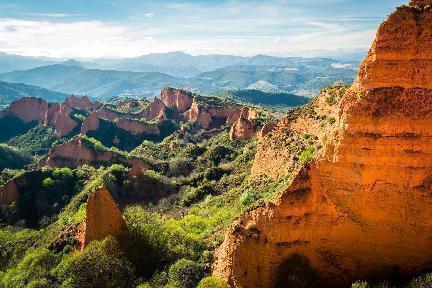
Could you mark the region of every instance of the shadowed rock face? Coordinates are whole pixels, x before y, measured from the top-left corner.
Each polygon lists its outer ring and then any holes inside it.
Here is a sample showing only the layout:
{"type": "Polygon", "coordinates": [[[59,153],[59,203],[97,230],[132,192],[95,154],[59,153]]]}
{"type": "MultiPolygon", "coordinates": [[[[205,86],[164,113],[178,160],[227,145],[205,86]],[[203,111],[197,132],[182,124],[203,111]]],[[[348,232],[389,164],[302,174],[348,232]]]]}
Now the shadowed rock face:
{"type": "Polygon", "coordinates": [[[97,240],[101,240],[110,235],[115,236],[127,231],[126,224],[122,218],[120,210],[109,192],[106,188],[100,188],[90,194],[87,202],[86,211],[84,247],[88,245],[92,241],[97,240]]]}
{"type": "Polygon", "coordinates": [[[373,46],[361,67],[356,81],[343,98],[340,105],[339,125],[326,144],[324,153],[309,165],[302,168],[290,187],[274,203],[247,213],[236,223],[236,228],[227,234],[224,242],[216,254],[214,273],[228,281],[233,287],[256,287],[256,282],[261,287],[274,287],[279,283],[290,283],[293,274],[302,281],[320,281],[327,287],[348,287],[352,281],[376,277],[385,277],[395,273],[406,275],[422,271],[432,265],[432,185],[432,99],[431,80],[432,54],[430,48],[431,12],[404,6],[396,11],[379,29],[373,46]],[[307,280],[299,271],[313,271],[307,280]],[[292,262],[293,257],[301,260],[292,262]]]}

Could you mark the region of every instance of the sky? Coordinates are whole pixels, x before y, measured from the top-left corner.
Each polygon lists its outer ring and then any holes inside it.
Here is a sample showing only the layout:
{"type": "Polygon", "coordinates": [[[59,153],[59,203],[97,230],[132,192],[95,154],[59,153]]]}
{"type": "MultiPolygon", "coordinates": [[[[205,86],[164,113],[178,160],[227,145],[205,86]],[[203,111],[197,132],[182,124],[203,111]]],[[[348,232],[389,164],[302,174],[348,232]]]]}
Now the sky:
{"type": "Polygon", "coordinates": [[[408,2],[401,0],[248,0],[204,0],[200,1],[192,0],[43,0],[0,0],[0,52],[29,56],[38,56],[60,58],[127,58],[152,53],[161,53],[175,51],[182,51],[195,55],[218,54],[242,55],[247,56],[261,54],[280,56],[326,56],[369,49],[374,37],[377,27],[395,7],[408,2]]]}

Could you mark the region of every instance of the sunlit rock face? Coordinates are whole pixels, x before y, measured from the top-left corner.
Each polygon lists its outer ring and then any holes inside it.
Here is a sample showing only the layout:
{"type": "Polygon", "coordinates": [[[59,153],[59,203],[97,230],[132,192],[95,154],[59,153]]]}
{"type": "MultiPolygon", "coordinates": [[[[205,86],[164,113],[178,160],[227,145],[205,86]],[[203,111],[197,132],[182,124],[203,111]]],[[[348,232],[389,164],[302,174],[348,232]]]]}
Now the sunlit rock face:
{"type": "Polygon", "coordinates": [[[102,240],[109,235],[113,236],[118,235],[126,231],[127,231],[126,224],[122,217],[120,210],[116,203],[114,201],[109,191],[105,188],[100,188],[90,194],[87,202],[86,209],[85,231],[84,242],[84,246],[88,245],[91,241],[98,240],[102,240]]]}
{"type": "MultiPolygon", "coordinates": [[[[233,287],[266,287],[292,287],[293,282],[320,283],[328,287],[348,287],[354,280],[414,274],[428,268],[432,263],[432,75],[431,24],[432,14],[429,10],[403,6],[391,15],[379,28],[375,42],[360,69],[357,80],[344,96],[340,103],[337,127],[326,142],[324,151],[316,160],[300,169],[291,186],[273,203],[245,214],[227,234],[224,242],[216,254],[214,273],[223,278],[233,287]]],[[[430,1],[411,1],[424,3],[430,1]]]]}

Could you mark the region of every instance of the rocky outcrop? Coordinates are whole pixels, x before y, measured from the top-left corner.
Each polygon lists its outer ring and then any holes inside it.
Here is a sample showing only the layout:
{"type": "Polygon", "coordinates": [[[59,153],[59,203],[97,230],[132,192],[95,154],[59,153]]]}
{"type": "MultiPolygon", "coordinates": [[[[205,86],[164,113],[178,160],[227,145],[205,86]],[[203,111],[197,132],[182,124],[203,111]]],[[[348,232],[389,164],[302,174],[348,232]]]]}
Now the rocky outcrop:
{"type": "MultiPolygon", "coordinates": [[[[428,47],[432,40],[432,14],[429,10],[424,12],[408,7],[401,7],[397,13],[393,13],[387,20],[385,24],[380,27],[375,41],[372,46],[371,50],[360,68],[358,81],[360,85],[367,89],[390,87],[416,88],[420,87],[432,89],[432,84],[429,76],[432,72],[432,68],[429,61],[432,53],[428,47]],[[401,31],[397,34],[395,31],[401,31]]],[[[421,7],[430,4],[430,1],[411,1],[411,3],[421,7]]]]}
{"type": "Polygon", "coordinates": [[[238,120],[233,124],[230,130],[230,140],[246,140],[254,137],[256,133],[255,129],[257,125],[256,121],[255,121],[258,117],[257,113],[251,109],[247,107],[243,108],[238,120]]]}
{"type": "Polygon", "coordinates": [[[120,118],[115,121],[116,126],[119,128],[129,132],[135,135],[145,134],[148,135],[154,135],[158,136],[160,135],[160,131],[158,125],[154,124],[150,124],[144,123],[138,120],[129,119],[125,118],[120,118]]]}
{"type": "Polygon", "coordinates": [[[105,188],[100,188],[90,194],[87,202],[86,209],[85,232],[84,247],[88,245],[92,241],[102,240],[108,236],[115,236],[127,231],[126,223],[123,219],[119,208],[113,199],[109,191],[105,188]]]}
{"type": "Polygon", "coordinates": [[[59,167],[65,167],[74,168],[86,164],[107,163],[113,161],[117,156],[115,152],[109,151],[97,151],[86,146],[80,138],[75,138],[75,139],[55,147],[48,154],[45,158],[40,161],[40,166],[59,167]]]}
{"type": "Polygon", "coordinates": [[[59,138],[64,137],[71,134],[74,129],[78,126],[78,123],[70,117],[73,111],[71,107],[66,102],[61,104],[52,104],[50,105],[43,124],[47,125],[51,124],[55,127],[54,131],[54,135],[59,138]]]}
{"type": "Polygon", "coordinates": [[[69,135],[79,124],[69,117],[72,112],[72,109],[67,102],[60,104],[49,104],[42,99],[28,97],[24,97],[14,102],[0,114],[0,118],[8,115],[17,117],[25,123],[36,121],[40,124],[49,125],[53,125],[55,128],[54,135],[60,138],[69,135]]]}
{"type": "Polygon", "coordinates": [[[97,114],[100,119],[106,119],[104,120],[114,121],[114,120],[119,118],[126,117],[127,115],[110,109],[105,106],[102,107],[96,111],[97,114]]]}
{"type": "Polygon", "coordinates": [[[159,119],[164,119],[165,117],[165,105],[160,99],[156,98],[154,98],[154,99],[150,105],[142,112],[142,117],[148,120],[159,119]]]}
{"type": "Polygon", "coordinates": [[[27,185],[27,179],[24,174],[8,181],[4,186],[0,188],[0,208],[6,208],[18,199],[20,186],[21,187],[27,185]]]}
{"type": "Polygon", "coordinates": [[[205,104],[201,104],[194,100],[194,101],[190,109],[183,114],[187,121],[195,121],[199,123],[203,129],[208,129],[214,127],[218,127],[224,125],[231,125],[235,123],[239,118],[241,111],[238,107],[212,107],[205,104]]]}
{"type": "Polygon", "coordinates": [[[172,88],[164,88],[161,92],[161,96],[160,94],[161,99],[165,106],[170,107],[174,107],[180,112],[184,112],[190,109],[192,105],[194,98],[193,94],[189,92],[180,89],[172,88]]]}
{"type": "MultiPolygon", "coordinates": [[[[282,284],[292,288],[294,280],[307,283],[320,282],[328,287],[348,287],[353,280],[405,275],[419,272],[432,265],[431,235],[432,231],[432,196],[431,192],[432,166],[432,104],[431,75],[429,69],[432,65],[432,56],[430,52],[431,12],[403,6],[379,27],[376,40],[360,70],[358,78],[340,102],[338,124],[317,160],[302,167],[289,188],[271,204],[252,211],[241,217],[216,254],[214,273],[223,278],[233,287],[256,287],[256,283],[260,283],[260,287],[275,287],[282,284]]],[[[272,137],[274,131],[264,137],[272,137]]]]}
{"type": "Polygon", "coordinates": [[[38,98],[28,97],[24,97],[10,104],[10,106],[0,113],[0,118],[7,116],[14,116],[20,119],[25,123],[28,123],[34,121],[38,121],[39,123],[43,123],[45,119],[46,115],[48,111],[48,103],[42,99],[38,98]]]}
{"type": "Polygon", "coordinates": [[[339,122],[339,113],[341,100],[347,89],[345,85],[337,85],[323,89],[317,98],[316,98],[306,106],[292,110],[283,118],[273,123],[266,123],[258,134],[259,143],[252,170],[252,178],[258,178],[263,176],[276,179],[291,174],[295,174],[300,167],[299,162],[299,158],[305,149],[311,145],[317,148],[322,147],[336,128],[339,122]]]}
{"type": "Polygon", "coordinates": [[[64,167],[75,168],[85,164],[92,165],[110,165],[116,163],[125,165],[127,167],[131,168],[132,174],[136,174],[149,169],[151,167],[141,159],[132,157],[128,158],[122,155],[109,150],[97,150],[94,148],[90,147],[79,137],[78,137],[70,141],[55,147],[38,163],[40,167],[48,166],[49,167],[64,167]]]}
{"type": "Polygon", "coordinates": [[[65,103],[72,107],[82,110],[94,110],[98,105],[98,103],[94,103],[89,100],[88,96],[84,96],[80,98],[75,96],[76,95],[72,95],[67,99],[66,98],[65,103]]]}
{"type": "Polygon", "coordinates": [[[94,131],[98,129],[100,124],[100,121],[97,113],[96,112],[92,112],[83,122],[81,128],[81,135],[85,135],[90,131],[94,131]]]}
{"type": "Polygon", "coordinates": [[[201,126],[202,128],[207,129],[209,128],[211,123],[212,123],[212,118],[209,112],[201,108],[198,104],[194,103],[191,108],[186,112],[184,114],[185,118],[189,121],[194,121],[198,122],[201,126]]]}

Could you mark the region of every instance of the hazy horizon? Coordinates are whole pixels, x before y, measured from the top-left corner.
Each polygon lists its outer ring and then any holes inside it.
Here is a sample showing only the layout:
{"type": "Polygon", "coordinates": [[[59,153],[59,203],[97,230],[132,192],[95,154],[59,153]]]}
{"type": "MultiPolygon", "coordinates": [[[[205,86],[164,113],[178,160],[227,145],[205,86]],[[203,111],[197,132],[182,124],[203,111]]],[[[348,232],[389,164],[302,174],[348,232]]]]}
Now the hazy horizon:
{"type": "Polygon", "coordinates": [[[342,53],[357,53],[368,48],[381,21],[397,6],[407,2],[402,0],[380,1],[329,0],[325,1],[310,0],[306,1],[278,0],[260,1],[199,1],[189,0],[167,1],[106,0],[84,1],[62,1],[46,0],[29,2],[24,0],[4,0],[0,5],[0,52],[17,55],[66,59],[121,58],[131,58],[153,53],[163,53],[180,51],[193,55],[208,55],[215,54],[245,56],[264,55],[289,57],[290,56],[325,57],[342,53]]]}

